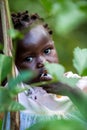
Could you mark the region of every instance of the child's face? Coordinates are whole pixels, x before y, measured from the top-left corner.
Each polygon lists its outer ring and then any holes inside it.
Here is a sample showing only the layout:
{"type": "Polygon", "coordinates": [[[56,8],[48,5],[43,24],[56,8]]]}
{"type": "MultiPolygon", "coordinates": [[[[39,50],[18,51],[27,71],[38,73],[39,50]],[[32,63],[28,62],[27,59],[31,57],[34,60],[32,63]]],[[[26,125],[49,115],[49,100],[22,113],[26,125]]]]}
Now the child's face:
{"type": "Polygon", "coordinates": [[[18,45],[18,47],[16,57],[16,65],[19,71],[21,70],[28,69],[33,70],[37,72],[38,76],[31,81],[32,82],[36,82],[50,80],[50,78],[45,75],[45,78],[41,78],[41,76],[44,72],[45,71],[46,73],[46,70],[44,66],[45,61],[46,62],[53,63],[58,63],[58,60],[56,51],[54,45],[54,43],[51,38],[46,29],[41,25],[37,25],[37,26],[32,28],[24,37],[24,39],[17,43],[18,45]]]}

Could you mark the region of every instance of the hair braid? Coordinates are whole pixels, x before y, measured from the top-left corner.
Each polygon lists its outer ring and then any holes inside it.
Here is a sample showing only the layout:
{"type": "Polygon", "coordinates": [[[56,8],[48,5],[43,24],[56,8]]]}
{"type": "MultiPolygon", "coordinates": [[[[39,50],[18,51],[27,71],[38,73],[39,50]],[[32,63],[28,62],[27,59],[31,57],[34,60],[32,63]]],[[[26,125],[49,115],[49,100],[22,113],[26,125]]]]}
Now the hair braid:
{"type": "MultiPolygon", "coordinates": [[[[31,14],[27,13],[29,12],[27,11],[23,12],[13,13],[11,14],[13,23],[15,29],[21,30],[21,29],[31,25],[33,23],[37,21],[37,20],[41,21],[45,20],[44,19],[40,17],[37,13],[29,15],[31,14]]],[[[49,29],[48,24],[44,24],[43,27],[46,28],[49,34],[52,34],[52,30],[50,30],[50,27],[49,29]]]]}

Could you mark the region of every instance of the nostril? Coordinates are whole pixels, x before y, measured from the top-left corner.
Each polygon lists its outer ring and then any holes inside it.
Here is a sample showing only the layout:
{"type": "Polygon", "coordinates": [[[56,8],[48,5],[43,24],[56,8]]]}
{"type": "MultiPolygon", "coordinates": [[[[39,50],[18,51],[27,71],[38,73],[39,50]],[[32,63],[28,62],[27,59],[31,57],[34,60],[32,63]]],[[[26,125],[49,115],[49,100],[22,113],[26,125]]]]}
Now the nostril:
{"type": "Polygon", "coordinates": [[[37,63],[37,68],[41,68],[45,66],[44,65],[43,63],[37,63]]]}

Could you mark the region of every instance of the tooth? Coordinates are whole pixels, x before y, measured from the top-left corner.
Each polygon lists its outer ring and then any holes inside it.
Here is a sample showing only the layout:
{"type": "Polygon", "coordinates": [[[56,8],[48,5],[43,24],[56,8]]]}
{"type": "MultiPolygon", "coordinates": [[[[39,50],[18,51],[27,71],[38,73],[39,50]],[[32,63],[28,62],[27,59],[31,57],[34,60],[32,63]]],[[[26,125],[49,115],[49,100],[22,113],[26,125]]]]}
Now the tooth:
{"type": "Polygon", "coordinates": [[[49,74],[47,74],[43,73],[40,78],[42,80],[52,80],[52,76],[49,74]]]}

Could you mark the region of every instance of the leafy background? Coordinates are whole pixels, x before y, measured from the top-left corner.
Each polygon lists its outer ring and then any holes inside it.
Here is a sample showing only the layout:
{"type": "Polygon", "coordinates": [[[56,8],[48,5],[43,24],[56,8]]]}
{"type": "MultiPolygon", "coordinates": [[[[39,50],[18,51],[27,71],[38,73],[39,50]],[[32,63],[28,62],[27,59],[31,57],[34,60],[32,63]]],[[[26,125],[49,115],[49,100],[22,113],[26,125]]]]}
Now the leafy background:
{"type": "Polygon", "coordinates": [[[87,46],[87,9],[87,1],[85,0],[23,0],[15,0],[15,2],[14,2],[11,0],[9,0],[10,8],[11,12],[23,11],[27,10],[31,13],[37,13],[42,17],[43,17],[48,24],[49,24],[53,31],[53,39],[54,39],[58,54],[60,63],[65,66],[66,70],[67,71],[71,70],[75,72],[75,70],[72,65],[73,52],[74,48],[78,46],[81,48],[86,48],[87,46]]]}
{"type": "MultiPolygon", "coordinates": [[[[74,51],[74,57],[73,64],[79,75],[84,75],[84,71],[86,76],[87,74],[87,64],[86,66],[87,60],[87,49],[82,50],[79,48],[86,48],[87,44],[86,45],[87,37],[86,39],[87,29],[87,1],[85,0],[24,0],[26,1],[20,0],[15,0],[15,2],[11,0],[9,0],[9,1],[11,12],[22,11],[28,10],[32,13],[36,13],[36,12],[46,19],[44,20],[49,23],[49,24],[52,28],[54,32],[53,39],[54,39],[57,50],[59,56],[60,62],[66,68],[66,72],[68,70],[73,70],[75,71],[72,66],[72,61],[73,49],[74,51]],[[75,46],[79,46],[79,47],[74,50],[75,46]]],[[[74,121],[71,121],[59,120],[59,123],[54,121],[50,122],[48,122],[45,126],[44,130],[49,129],[51,129],[50,130],[55,128],[55,130],[59,128],[63,130],[66,126],[66,129],[73,129],[85,130],[87,126],[87,99],[87,95],[86,95],[82,92],[78,94],[79,90],[74,94],[67,94],[78,108],[83,116],[81,118],[79,113],[72,113],[72,114],[74,121]],[[78,123],[76,121],[77,119],[78,123]]],[[[19,83],[23,80],[25,80],[25,75],[29,78],[33,75],[29,73],[28,72],[29,76],[23,73],[22,78],[19,74],[17,78],[9,79],[7,88],[2,88],[4,87],[0,86],[0,112],[4,111],[5,112],[15,110],[15,111],[20,110],[25,108],[13,101],[13,98],[20,92],[24,91],[17,86],[17,83],[19,83]]],[[[1,55],[0,58],[0,78],[0,82],[6,77],[10,70],[6,68],[5,74],[3,70],[7,67],[5,66],[5,62],[9,64],[9,66],[11,66],[10,59],[8,62],[8,57],[1,55]]],[[[32,129],[39,129],[39,128],[43,129],[42,124],[39,125],[41,126],[37,125],[32,129]]],[[[62,78],[63,82],[67,82],[67,80],[62,78]]],[[[55,70],[56,69],[58,68],[59,72],[60,71],[59,67],[56,66],[55,70]]],[[[63,68],[62,68],[61,69],[62,74],[64,70],[63,68]]],[[[0,126],[1,128],[2,121],[0,121],[0,126]]],[[[73,83],[70,80],[69,84],[73,83]]],[[[60,77],[60,81],[61,81],[61,77],[60,77]]],[[[58,72],[57,70],[56,73],[58,72]]]]}

